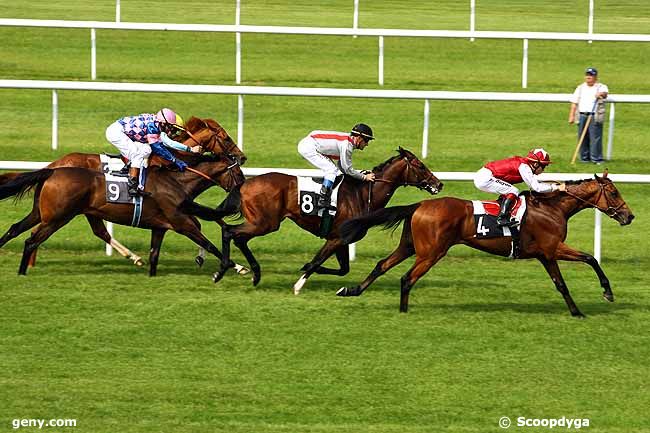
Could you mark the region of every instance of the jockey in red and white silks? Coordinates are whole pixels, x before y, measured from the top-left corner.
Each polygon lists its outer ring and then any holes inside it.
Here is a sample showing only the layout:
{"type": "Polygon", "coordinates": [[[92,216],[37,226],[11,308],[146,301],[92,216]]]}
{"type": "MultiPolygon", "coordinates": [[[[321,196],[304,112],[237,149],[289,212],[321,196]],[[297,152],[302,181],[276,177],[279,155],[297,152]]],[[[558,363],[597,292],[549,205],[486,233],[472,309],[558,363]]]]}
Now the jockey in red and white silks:
{"type": "Polygon", "coordinates": [[[299,142],[298,151],[310,163],[324,172],[324,178],[318,202],[318,207],[328,207],[334,181],[341,172],[356,179],[371,182],[376,179],[373,173],[365,174],[353,168],[352,163],[352,152],[356,149],[363,150],[373,138],[371,127],[364,124],[357,124],[348,135],[348,133],[332,131],[314,130],[299,142]],[[333,160],[339,160],[337,165],[333,160]]]}
{"type": "Polygon", "coordinates": [[[504,196],[497,221],[500,226],[506,226],[510,224],[509,210],[516,202],[519,191],[513,184],[524,182],[532,191],[543,193],[560,190],[565,191],[565,185],[540,182],[537,178],[551,162],[549,154],[543,149],[539,148],[530,151],[526,157],[517,156],[488,163],[477,172],[474,179],[475,186],[482,191],[498,194],[504,196]]]}

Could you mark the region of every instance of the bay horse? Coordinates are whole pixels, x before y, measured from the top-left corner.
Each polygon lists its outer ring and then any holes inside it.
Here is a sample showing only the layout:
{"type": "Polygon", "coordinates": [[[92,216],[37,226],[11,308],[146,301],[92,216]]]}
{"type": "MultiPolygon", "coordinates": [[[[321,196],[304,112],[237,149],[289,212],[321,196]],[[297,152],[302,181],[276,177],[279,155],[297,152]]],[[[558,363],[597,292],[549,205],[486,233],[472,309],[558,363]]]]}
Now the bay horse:
{"type": "MultiPolygon", "coordinates": [[[[75,167],[63,167],[54,169],[47,168],[32,172],[20,174],[0,187],[0,200],[13,196],[21,197],[35,187],[34,204],[31,213],[11,227],[0,240],[0,247],[20,234],[40,223],[25,243],[19,274],[25,275],[31,254],[43,242],[77,215],[85,215],[95,234],[106,242],[111,241],[102,220],[106,220],[123,225],[131,225],[133,214],[133,205],[106,202],[104,175],[94,170],[75,167]]],[[[188,170],[180,174],[161,167],[150,167],[145,190],[152,195],[143,198],[143,208],[139,227],[152,230],[152,245],[160,242],[165,232],[170,229],[184,235],[221,260],[221,253],[201,232],[199,222],[193,214],[204,207],[194,202],[190,192],[204,191],[215,182],[228,191],[243,183],[245,179],[238,162],[227,155],[188,155],[184,158],[188,165],[208,178],[188,170]]],[[[154,268],[158,260],[158,254],[152,254],[151,262],[154,268]]]]}
{"type": "MultiPolygon", "coordinates": [[[[208,118],[204,119],[192,116],[187,122],[185,128],[177,139],[187,146],[199,145],[206,151],[218,155],[228,154],[241,165],[247,160],[246,156],[238,147],[222,126],[217,121],[208,118]]],[[[85,168],[101,172],[102,166],[99,154],[75,153],[68,154],[49,164],[46,168],[75,167],[85,168]]],[[[141,258],[111,236],[105,228],[103,222],[91,221],[93,217],[87,216],[88,221],[95,235],[113,247],[124,257],[131,260],[138,266],[142,266],[144,263],[141,258]]],[[[157,272],[157,263],[165,231],[159,232],[154,229],[151,235],[151,246],[149,258],[149,276],[155,276],[157,272]]],[[[7,173],[0,176],[0,186],[19,175],[21,173],[7,173]]],[[[205,250],[200,248],[196,261],[199,266],[203,264],[205,250]]],[[[187,193],[194,198],[205,190],[188,190],[187,193]]],[[[34,249],[29,261],[32,267],[35,263],[37,249],[34,249]]],[[[185,158],[187,154],[183,152],[178,152],[181,159],[185,158]]],[[[238,267],[242,273],[246,272],[243,267],[238,267]]]]}
{"type": "MultiPolygon", "coordinates": [[[[221,269],[214,275],[214,283],[218,282],[232,265],[230,261],[230,245],[231,239],[242,252],[248,261],[253,272],[253,284],[257,286],[261,277],[260,266],[247,244],[252,239],[278,230],[282,221],[287,217],[303,229],[315,235],[319,234],[320,216],[301,216],[297,187],[297,177],[279,173],[268,173],[249,180],[240,187],[233,190],[217,208],[211,218],[219,219],[241,213],[246,221],[238,225],[222,225],[222,249],[223,257],[221,269]]],[[[347,219],[384,207],[399,186],[415,186],[434,195],[442,189],[443,185],[424,164],[413,153],[400,147],[397,154],[373,169],[377,180],[373,183],[364,182],[345,176],[338,193],[338,209],[332,227],[325,244],[310,262],[303,266],[304,273],[293,287],[296,296],[312,273],[344,276],[349,272],[349,257],[348,246],[344,245],[338,234],[338,226],[347,219]],[[321,265],[335,253],[340,269],[325,268],[321,265]]]]}
{"type": "MultiPolygon", "coordinates": [[[[477,239],[472,201],[446,197],[404,206],[391,207],[347,221],[341,227],[341,237],[345,243],[354,242],[365,234],[370,227],[383,224],[385,228],[397,227],[404,220],[404,225],[399,245],[393,253],[379,262],[365,280],[359,285],[351,288],[343,287],[337,292],[337,296],[359,296],[380,276],[412,255],[416,255],[416,262],[401,278],[400,312],[408,312],[409,291],[421,277],[446,254],[452,245],[462,244],[493,254],[508,257],[511,252],[510,238],[477,239]]],[[[634,216],[606,172],[602,177],[595,175],[593,179],[567,182],[567,191],[542,194],[527,194],[527,216],[520,232],[521,252],[517,259],[536,259],[540,261],[564,299],[572,316],[584,317],[574,302],[564,281],[558,265],[558,260],[579,261],[589,264],[595,271],[604,290],[603,297],[610,302],[614,301],[610,283],[597,260],[592,255],[574,249],[565,244],[568,219],[583,209],[596,208],[624,226],[631,223],[634,216]]]]}

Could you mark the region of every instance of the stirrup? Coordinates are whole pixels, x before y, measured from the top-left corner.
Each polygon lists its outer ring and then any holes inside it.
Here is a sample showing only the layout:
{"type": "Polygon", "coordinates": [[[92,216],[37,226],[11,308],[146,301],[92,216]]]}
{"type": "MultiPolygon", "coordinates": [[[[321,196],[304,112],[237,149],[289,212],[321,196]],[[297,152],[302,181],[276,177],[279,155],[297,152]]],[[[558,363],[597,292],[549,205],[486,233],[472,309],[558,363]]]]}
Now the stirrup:
{"type": "Polygon", "coordinates": [[[513,219],[511,217],[507,219],[503,218],[497,217],[497,225],[500,227],[510,227],[514,226],[518,223],[513,219]]]}

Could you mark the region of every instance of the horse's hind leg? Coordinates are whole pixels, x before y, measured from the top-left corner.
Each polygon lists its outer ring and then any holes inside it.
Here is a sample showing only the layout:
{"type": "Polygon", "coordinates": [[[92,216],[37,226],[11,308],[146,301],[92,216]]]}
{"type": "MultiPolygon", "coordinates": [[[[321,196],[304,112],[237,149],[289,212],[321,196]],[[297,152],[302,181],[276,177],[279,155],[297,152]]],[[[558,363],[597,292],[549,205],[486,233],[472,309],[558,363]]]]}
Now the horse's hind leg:
{"type": "Polygon", "coordinates": [[[20,275],[26,275],[27,268],[32,254],[38,247],[41,244],[49,238],[54,233],[70,221],[73,217],[68,217],[59,221],[53,221],[46,223],[42,223],[32,234],[28,239],[26,239],[22,257],[18,273],[20,275]]]}
{"type": "Polygon", "coordinates": [[[539,259],[545,268],[555,285],[557,290],[561,293],[570,311],[572,316],[577,317],[584,318],[584,316],[577,307],[570,294],[559,268],[557,261],[553,259],[547,259],[543,257],[539,259]]]}
{"type": "Polygon", "coordinates": [[[600,284],[604,291],[603,296],[608,302],[614,302],[614,296],[608,279],[597,260],[591,255],[587,253],[575,250],[563,243],[560,243],[556,251],[555,257],[557,260],[572,261],[578,261],[586,263],[590,265],[596,273],[599,279],[600,284]]]}
{"type": "Polygon", "coordinates": [[[36,225],[40,222],[40,214],[36,206],[27,216],[20,221],[12,225],[8,231],[0,239],[0,248],[6,244],[9,241],[15,238],[24,232],[30,229],[36,225]]]}
{"type": "Polygon", "coordinates": [[[341,239],[332,239],[327,241],[311,261],[302,268],[305,272],[293,286],[294,292],[295,295],[299,295],[302,288],[308,279],[315,271],[319,267],[336,251],[343,246],[341,239]]]}
{"type": "MultiPolygon", "coordinates": [[[[152,228],[149,260],[149,276],[153,277],[157,275],[157,269],[161,247],[163,239],[165,235],[166,231],[165,229],[157,229],[153,229],[152,228]]],[[[202,250],[205,251],[202,247],[198,247],[202,250]]]]}
{"type": "Polygon", "coordinates": [[[412,256],[415,252],[413,245],[409,242],[405,242],[403,236],[402,240],[397,248],[392,254],[378,262],[375,267],[362,283],[360,285],[351,288],[343,287],[336,292],[337,296],[359,296],[379,277],[402,262],[407,258],[412,256]]]}

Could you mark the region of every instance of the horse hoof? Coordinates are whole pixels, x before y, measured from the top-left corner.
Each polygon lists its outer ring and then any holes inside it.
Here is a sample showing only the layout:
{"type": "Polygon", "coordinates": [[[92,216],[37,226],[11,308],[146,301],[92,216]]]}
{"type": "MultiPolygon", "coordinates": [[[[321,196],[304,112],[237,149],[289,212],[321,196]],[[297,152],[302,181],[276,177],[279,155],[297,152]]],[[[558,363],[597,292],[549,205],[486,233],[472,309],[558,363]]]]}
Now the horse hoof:
{"type": "Polygon", "coordinates": [[[336,292],[336,296],[345,297],[349,296],[348,295],[348,288],[346,287],[342,287],[336,292]]]}
{"type": "Polygon", "coordinates": [[[294,295],[299,295],[301,290],[304,286],[307,280],[306,276],[303,274],[298,281],[294,284],[293,288],[294,292],[294,295]]]}
{"type": "Polygon", "coordinates": [[[604,294],[603,292],[603,297],[606,301],[610,302],[614,302],[614,298],[613,293],[609,293],[605,292],[604,294]]]}
{"type": "Polygon", "coordinates": [[[220,271],[213,273],[213,277],[212,279],[215,284],[217,283],[223,278],[224,274],[223,272],[218,272],[220,271]]]}
{"type": "Polygon", "coordinates": [[[250,273],[250,270],[244,266],[239,264],[235,264],[234,268],[238,275],[246,275],[250,273]]]}
{"type": "Polygon", "coordinates": [[[202,267],[205,261],[205,259],[201,256],[196,256],[195,261],[195,263],[199,266],[197,267],[202,267]]]}
{"type": "Polygon", "coordinates": [[[139,257],[134,260],[134,265],[141,267],[145,264],[141,257],[139,257]]]}

